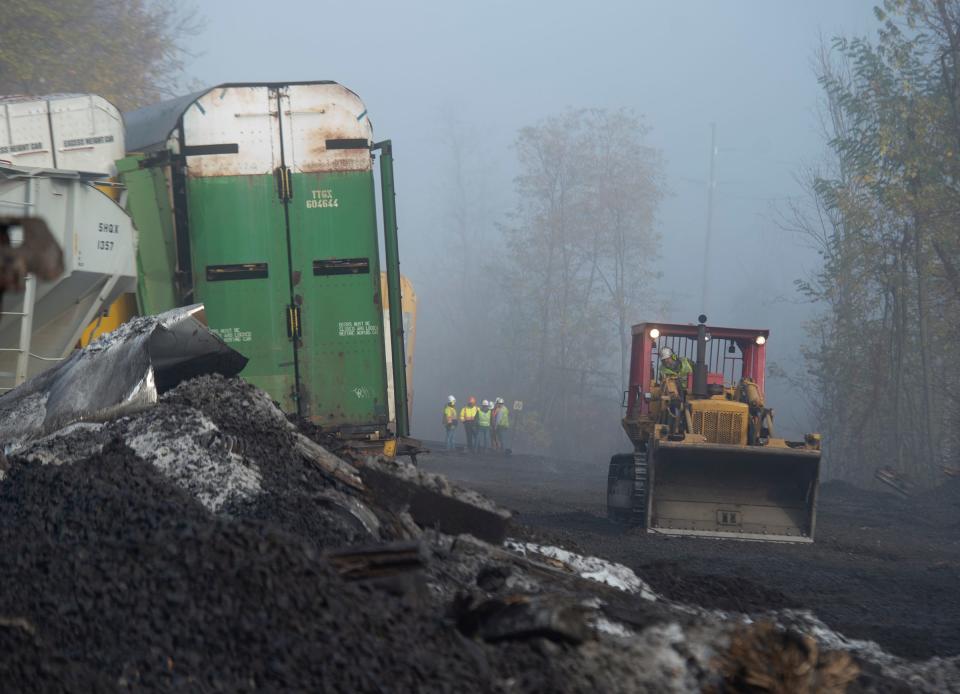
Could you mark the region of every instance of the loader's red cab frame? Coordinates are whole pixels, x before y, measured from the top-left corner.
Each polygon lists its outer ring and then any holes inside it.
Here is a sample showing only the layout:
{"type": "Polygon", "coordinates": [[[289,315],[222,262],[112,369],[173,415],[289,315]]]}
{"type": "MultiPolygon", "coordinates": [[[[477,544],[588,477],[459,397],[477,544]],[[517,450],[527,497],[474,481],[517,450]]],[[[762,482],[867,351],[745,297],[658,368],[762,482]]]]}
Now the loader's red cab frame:
{"type": "MultiPolygon", "coordinates": [[[[675,324],[650,322],[634,325],[632,329],[630,384],[626,399],[628,417],[642,416],[650,411],[650,403],[643,397],[656,377],[659,364],[659,349],[663,346],[668,346],[679,356],[688,358],[692,362],[696,360],[697,336],[698,326],[694,324],[675,324]]],[[[762,396],[765,385],[765,350],[770,330],[757,329],[728,328],[707,326],[708,338],[706,360],[708,371],[708,383],[730,384],[738,382],[742,378],[749,378],[757,384],[762,396]]],[[[692,389],[692,382],[687,386],[692,389]]]]}

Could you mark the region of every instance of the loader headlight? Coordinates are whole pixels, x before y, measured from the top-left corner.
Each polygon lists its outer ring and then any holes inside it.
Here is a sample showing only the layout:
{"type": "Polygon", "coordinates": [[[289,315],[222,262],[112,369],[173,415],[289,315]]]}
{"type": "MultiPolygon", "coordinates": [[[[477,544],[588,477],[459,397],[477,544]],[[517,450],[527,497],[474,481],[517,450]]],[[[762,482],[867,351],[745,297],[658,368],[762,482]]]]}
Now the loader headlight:
{"type": "Polygon", "coordinates": [[[660,337],[660,332],[658,328],[653,328],[649,331],[649,335],[651,339],[655,340],[660,337]]]}
{"type": "Polygon", "coordinates": [[[757,345],[764,345],[766,341],[765,337],[761,335],[756,337],[755,341],[757,345]]]}

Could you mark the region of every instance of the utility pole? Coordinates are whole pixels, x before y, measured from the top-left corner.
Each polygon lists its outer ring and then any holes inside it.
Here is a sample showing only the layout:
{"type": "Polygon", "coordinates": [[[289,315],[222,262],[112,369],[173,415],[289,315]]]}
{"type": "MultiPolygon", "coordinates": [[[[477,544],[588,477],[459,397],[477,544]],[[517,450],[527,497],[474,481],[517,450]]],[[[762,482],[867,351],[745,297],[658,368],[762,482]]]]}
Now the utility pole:
{"type": "Polygon", "coordinates": [[[716,140],[716,124],[714,121],[711,125],[711,138],[710,161],[708,185],[707,212],[704,259],[702,278],[702,295],[700,311],[707,314],[708,309],[707,300],[708,294],[710,258],[710,253],[714,199],[714,194],[716,186],[715,169],[715,163],[717,151],[716,140]]]}

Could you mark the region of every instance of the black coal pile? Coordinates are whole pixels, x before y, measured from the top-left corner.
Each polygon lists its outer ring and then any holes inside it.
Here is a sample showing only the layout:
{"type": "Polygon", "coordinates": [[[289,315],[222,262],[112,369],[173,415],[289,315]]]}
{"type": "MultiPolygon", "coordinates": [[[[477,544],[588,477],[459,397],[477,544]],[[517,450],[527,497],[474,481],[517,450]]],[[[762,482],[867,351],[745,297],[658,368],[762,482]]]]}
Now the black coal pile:
{"type": "Polygon", "coordinates": [[[75,424],[12,451],[0,483],[0,678],[4,691],[364,691],[605,692],[735,690],[744,682],[759,681],[784,691],[840,690],[857,675],[857,661],[871,664],[881,685],[909,682],[912,689],[934,691],[958,672],[956,662],[925,663],[921,669],[833,633],[811,615],[783,610],[750,617],[683,604],[681,591],[665,600],[625,566],[530,542],[489,543],[477,538],[491,532],[477,524],[493,521],[499,534],[507,516],[487,500],[398,462],[381,459],[350,465],[295,429],[263,392],[238,380],[205,376],[180,384],[148,409],[107,422],[75,424]]]}
{"type": "Polygon", "coordinates": [[[134,457],[147,462],[213,512],[228,516],[263,521],[300,536],[322,549],[366,541],[390,539],[399,535],[397,515],[378,516],[366,505],[361,482],[355,471],[299,434],[264,392],[240,380],[213,375],[194,378],[162,396],[159,402],[147,411],[103,424],[73,425],[53,435],[26,445],[14,453],[11,459],[59,464],[79,462],[100,452],[108,441],[119,440],[129,447],[134,457]]]}
{"type": "MultiPolygon", "coordinates": [[[[592,666],[598,646],[587,616],[600,611],[579,605],[588,592],[577,575],[544,565],[537,580],[523,577],[522,559],[484,543],[421,531],[402,510],[373,498],[352,468],[303,438],[260,391],[236,379],[201,377],[180,385],[148,410],[107,423],[74,425],[15,451],[0,486],[0,673],[5,691],[67,690],[72,691],[158,690],[163,691],[329,690],[334,691],[555,691],[622,690],[631,665],[611,649],[592,666]],[[478,586],[477,577],[491,561],[488,551],[513,564],[514,582],[500,582],[501,597],[478,586]],[[542,593],[544,577],[563,595],[526,608],[519,591],[542,593]],[[568,640],[555,616],[565,611],[578,642],[568,640]],[[490,605],[511,611],[509,620],[490,605]]],[[[693,685],[685,671],[671,676],[693,685]]],[[[392,466],[381,460],[381,474],[392,466]]]]}
{"type": "MultiPolygon", "coordinates": [[[[216,426],[220,444],[259,472],[258,493],[234,500],[227,510],[233,515],[267,522],[304,537],[319,547],[331,548],[365,541],[394,538],[400,534],[382,526],[379,518],[350,492],[358,492],[359,479],[343,482],[315,457],[325,452],[311,446],[309,441],[300,435],[263,391],[237,379],[225,379],[220,376],[203,376],[184,383],[161,399],[158,414],[162,418],[166,412],[200,412],[216,426]]],[[[388,524],[397,519],[384,517],[388,524]]],[[[332,465],[342,464],[334,458],[332,465]]]]}
{"type": "Polygon", "coordinates": [[[218,518],[117,441],[112,441],[98,455],[81,463],[59,466],[31,463],[15,466],[0,487],[0,616],[0,639],[11,646],[0,651],[0,674],[6,691],[33,691],[45,683],[76,691],[131,688],[194,691],[240,691],[269,688],[375,691],[387,689],[411,691],[428,686],[451,691],[478,676],[477,665],[456,645],[453,628],[438,619],[421,619],[403,599],[342,581],[310,543],[268,524],[218,518]]]}

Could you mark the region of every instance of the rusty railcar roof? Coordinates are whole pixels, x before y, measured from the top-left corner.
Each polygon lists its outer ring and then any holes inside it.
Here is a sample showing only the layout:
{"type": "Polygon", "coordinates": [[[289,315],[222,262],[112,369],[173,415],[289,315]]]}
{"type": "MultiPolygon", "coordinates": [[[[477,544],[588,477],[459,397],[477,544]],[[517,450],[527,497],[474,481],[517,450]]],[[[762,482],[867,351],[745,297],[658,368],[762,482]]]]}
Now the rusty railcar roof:
{"type": "Polygon", "coordinates": [[[295,85],[329,85],[338,83],[331,80],[316,80],[312,81],[266,82],[233,82],[220,84],[123,114],[126,127],[126,147],[128,152],[148,152],[163,149],[170,135],[176,127],[181,116],[195,101],[213,90],[240,87],[279,87],[295,85]]]}

